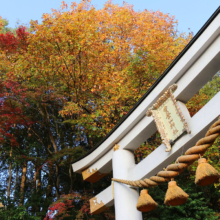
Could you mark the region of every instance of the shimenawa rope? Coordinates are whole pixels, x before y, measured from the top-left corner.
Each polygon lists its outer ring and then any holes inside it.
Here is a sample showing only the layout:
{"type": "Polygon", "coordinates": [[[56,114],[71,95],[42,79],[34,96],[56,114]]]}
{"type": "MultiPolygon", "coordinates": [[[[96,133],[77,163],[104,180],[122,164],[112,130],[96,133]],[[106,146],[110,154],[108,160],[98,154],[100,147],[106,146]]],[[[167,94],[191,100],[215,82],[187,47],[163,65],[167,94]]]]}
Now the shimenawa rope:
{"type": "Polygon", "coordinates": [[[164,171],[160,171],[157,175],[158,176],[153,176],[148,179],[132,181],[120,179],[112,178],[112,180],[118,182],[132,186],[137,187],[144,187],[146,188],[156,186],[164,182],[168,181],[178,175],[195,161],[201,157],[209,147],[213,144],[216,139],[220,134],[220,116],[218,120],[218,121],[215,122],[209,129],[204,138],[201,138],[196,144],[196,145],[188,149],[185,153],[185,155],[178,157],[175,164],[170,164],[164,171]]]}

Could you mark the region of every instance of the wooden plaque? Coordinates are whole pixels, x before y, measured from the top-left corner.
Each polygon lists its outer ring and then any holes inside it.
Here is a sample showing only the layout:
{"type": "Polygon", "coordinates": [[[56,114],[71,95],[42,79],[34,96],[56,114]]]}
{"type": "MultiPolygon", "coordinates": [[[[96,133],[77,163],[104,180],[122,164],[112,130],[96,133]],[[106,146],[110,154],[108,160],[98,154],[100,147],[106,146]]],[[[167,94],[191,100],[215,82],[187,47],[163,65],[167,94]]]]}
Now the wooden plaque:
{"type": "Polygon", "coordinates": [[[180,109],[172,92],[176,90],[177,86],[178,85],[174,84],[166,91],[148,111],[146,116],[150,116],[152,115],[156,124],[158,131],[161,135],[162,141],[166,146],[166,150],[167,152],[171,150],[171,147],[175,142],[178,139],[183,135],[187,133],[190,133],[188,126],[180,109]]]}

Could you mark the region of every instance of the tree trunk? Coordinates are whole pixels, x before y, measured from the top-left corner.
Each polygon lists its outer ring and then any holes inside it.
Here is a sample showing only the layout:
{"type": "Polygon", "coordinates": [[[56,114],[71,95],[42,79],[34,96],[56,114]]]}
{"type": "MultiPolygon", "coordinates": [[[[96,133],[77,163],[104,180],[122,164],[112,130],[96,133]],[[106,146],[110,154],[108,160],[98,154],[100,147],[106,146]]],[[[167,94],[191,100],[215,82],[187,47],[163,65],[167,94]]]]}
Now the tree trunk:
{"type": "MultiPolygon", "coordinates": [[[[12,165],[12,161],[10,160],[9,169],[9,178],[8,182],[7,195],[8,200],[10,197],[11,182],[12,177],[11,172],[12,165]]],[[[10,154],[10,158],[12,157],[12,149],[11,147],[10,154]]]]}
{"type": "Polygon", "coordinates": [[[35,169],[34,182],[34,186],[33,186],[36,191],[36,187],[37,175],[37,168],[35,164],[35,169]]]}
{"type": "MultiPolygon", "coordinates": [[[[45,106],[46,118],[47,126],[50,139],[51,142],[53,146],[55,153],[59,152],[58,151],[58,147],[52,133],[50,129],[50,122],[49,115],[47,111],[47,109],[45,106]]],[[[55,161],[56,180],[55,182],[56,194],[58,200],[60,196],[59,193],[59,167],[57,163],[55,161]]]]}
{"type": "Polygon", "coordinates": [[[39,193],[41,189],[41,170],[38,170],[37,175],[37,193],[39,193]]]}
{"type": "Polygon", "coordinates": [[[68,193],[71,193],[73,189],[73,185],[72,172],[72,165],[69,165],[69,171],[70,185],[70,192],[68,193]]]}
{"type": "MultiPolygon", "coordinates": [[[[58,199],[60,195],[59,194],[59,168],[58,164],[55,163],[56,179],[55,186],[56,190],[56,194],[57,198],[58,199]]],[[[51,133],[50,129],[48,129],[50,140],[54,148],[55,153],[59,152],[58,151],[58,148],[54,139],[52,132],[51,133]]]]}
{"type": "Polygon", "coordinates": [[[52,193],[53,181],[52,179],[53,175],[53,171],[51,166],[49,164],[49,171],[48,182],[46,192],[46,199],[43,206],[43,212],[45,212],[46,213],[50,204],[51,204],[52,200],[51,191],[52,193]]]}
{"type": "MultiPolygon", "coordinates": [[[[38,196],[42,196],[40,195],[41,187],[41,170],[37,170],[37,191],[36,191],[38,195],[38,196]]],[[[36,206],[36,212],[40,213],[38,212],[40,212],[40,207],[38,203],[36,206]]]]}
{"type": "Polygon", "coordinates": [[[56,186],[56,194],[58,200],[60,196],[59,191],[59,168],[57,164],[55,165],[56,169],[56,184],[55,182],[56,186]]]}
{"type": "Polygon", "coordinates": [[[16,192],[17,184],[18,170],[18,166],[16,166],[16,174],[15,181],[14,194],[14,201],[15,203],[16,192]]]}
{"type": "MultiPolygon", "coordinates": [[[[35,163],[35,172],[34,179],[33,183],[34,193],[36,193],[36,188],[37,174],[37,167],[35,163]]],[[[35,213],[36,211],[36,206],[33,206],[32,209],[32,213],[35,213]]]]}
{"type": "Polygon", "coordinates": [[[24,201],[25,188],[26,182],[27,165],[27,161],[25,161],[23,165],[22,174],[21,185],[20,192],[21,196],[20,194],[20,199],[19,206],[22,206],[24,201]]]}
{"type": "Polygon", "coordinates": [[[52,197],[51,196],[52,189],[53,183],[52,179],[53,173],[52,168],[50,167],[49,166],[49,170],[48,183],[46,193],[46,198],[52,197]]]}

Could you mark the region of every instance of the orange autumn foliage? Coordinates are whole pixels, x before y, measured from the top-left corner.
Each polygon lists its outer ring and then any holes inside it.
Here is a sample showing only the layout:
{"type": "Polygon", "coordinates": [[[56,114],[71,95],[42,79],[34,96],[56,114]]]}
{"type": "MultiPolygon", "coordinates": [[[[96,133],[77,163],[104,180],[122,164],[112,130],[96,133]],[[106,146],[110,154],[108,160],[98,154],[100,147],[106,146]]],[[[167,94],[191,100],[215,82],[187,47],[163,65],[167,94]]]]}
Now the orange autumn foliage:
{"type": "Polygon", "coordinates": [[[31,27],[31,33],[28,38],[28,50],[18,55],[19,57],[11,68],[14,77],[20,80],[24,85],[30,89],[38,90],[38,94],[48,100],[52,99],[64,103],[64,107],[59,113],[64,117],[68,117],[68,122],[77,125],[87,133],[101,137],[105,135],[111,130],[121,117],[125,115],[137,101],[149,88],[190,40],[192,35],[179,34],[177,30],[177,23],[173,17],[159,11],[155,12],[147,10],[136,12],[131,5],[124,3],[123,6],[115,5],[110,1],[106,2],[103,9],[95,9],[89,1],[82,1],[78,4],[72,3],[70,10],[66,10],[67,6],[64,1],[60,10],[53,10],[52,14],[44,14],[42,25],[32,20],[31,27]]]}
{"type": "Polygon", "coordinates": [[[205,100],[206,102],[209,98],[206,94],[202,93],[200,94],[196,94],[188,101],[187,105],[186,105],[190,113],[191,117],[194,115],[205,105],[205,100]]]}

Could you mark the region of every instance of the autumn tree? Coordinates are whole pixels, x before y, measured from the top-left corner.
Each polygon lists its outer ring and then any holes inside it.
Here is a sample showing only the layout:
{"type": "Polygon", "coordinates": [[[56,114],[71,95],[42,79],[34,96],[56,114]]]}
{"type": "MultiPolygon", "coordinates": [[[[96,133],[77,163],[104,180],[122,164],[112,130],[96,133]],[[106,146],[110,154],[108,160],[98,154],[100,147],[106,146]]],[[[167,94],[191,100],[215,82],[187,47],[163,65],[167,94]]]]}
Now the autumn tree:
{"type": "MultiPolygon", "coordinates": [[[[63,97],[68,97],[64,99],[64,107],[59,113],[64,116],[70,115],[74,118],[67,121],[70,123],[80,125],[79,133],[83,127],[86,136],[91,147],[95,145],[91,140],[97,137],[102,137],[109,132],[120,118],[127,113],[134,104],[152,84],[183,48],[190,38],[185,37],[177,32],[174,18],[159,12],[150,12],[146,10],[142,12],[136,12],[127,3],[120,7],[109,2],[107,2],[102,10],[97,10],[85,1],[83,1],[79,4],[72,3],[70,11],[55,11],[51,14],[45,14],[43,24],[39,24],[33,21],[31,26],[33,34],[31,34],[28,50],[21,59],[17,61],[13,68],[13,72],[16,77],[20,77],[27,86],[34,89],[40,86],[42,91],[46,91],[50,89],[51,96],[56,96],[57,93],[63,97]]],[[[49,101],[50,96],[48,93],[45,101],[49,101]]],[[[64,3],[63,9],[66,7],[64,3]]]]}
{"type": "MultiPolygon", "coordinates": [[[[136,12],[131,6],[125,3],[123,6],[115,5],[110,1],[106,2],[103,8],[98,10],[91,5],[89,1],[83,1],[79,4],[73,3],[68,11],[64,1],[60,10],[55,10],[50,14],[44,14],[42,24],[32,20],[29,32],[23,27],[18,28],[15,34],[9,32],[0,34],[1,102],[1,111],[4,113],[1,118],[2,160],[6,161],[5,169],[17,173],[5,186],[14,197],[10,207],[20,205],[19,210],[25,207],[31,215],[41,218],[46,214],[49,205],[56,199],[57,203],[50,206],[50,210],[56,210],[54,206],[61,210],[57,215],[62,216],[63,212],[77,214],[89,215],[85,198],[98,193],[110,183],[110,176],[105,177],[101,182],[95,185],[82,182],[82,177],[72,173],[71,162],[90,149],[107,134],[149,88],[190,40],[192,36],[179,33],[177,29],[177,23],[174,18],[161,12],[146,11],[136,12]],[[78,197],[71,204],[68,199],[73,198],[76,192],[78,197]],[[70,207],[66,207],[69,203],[70,207]]],[[[103,215],[99,219],[108,218],[103,215]]]]}

